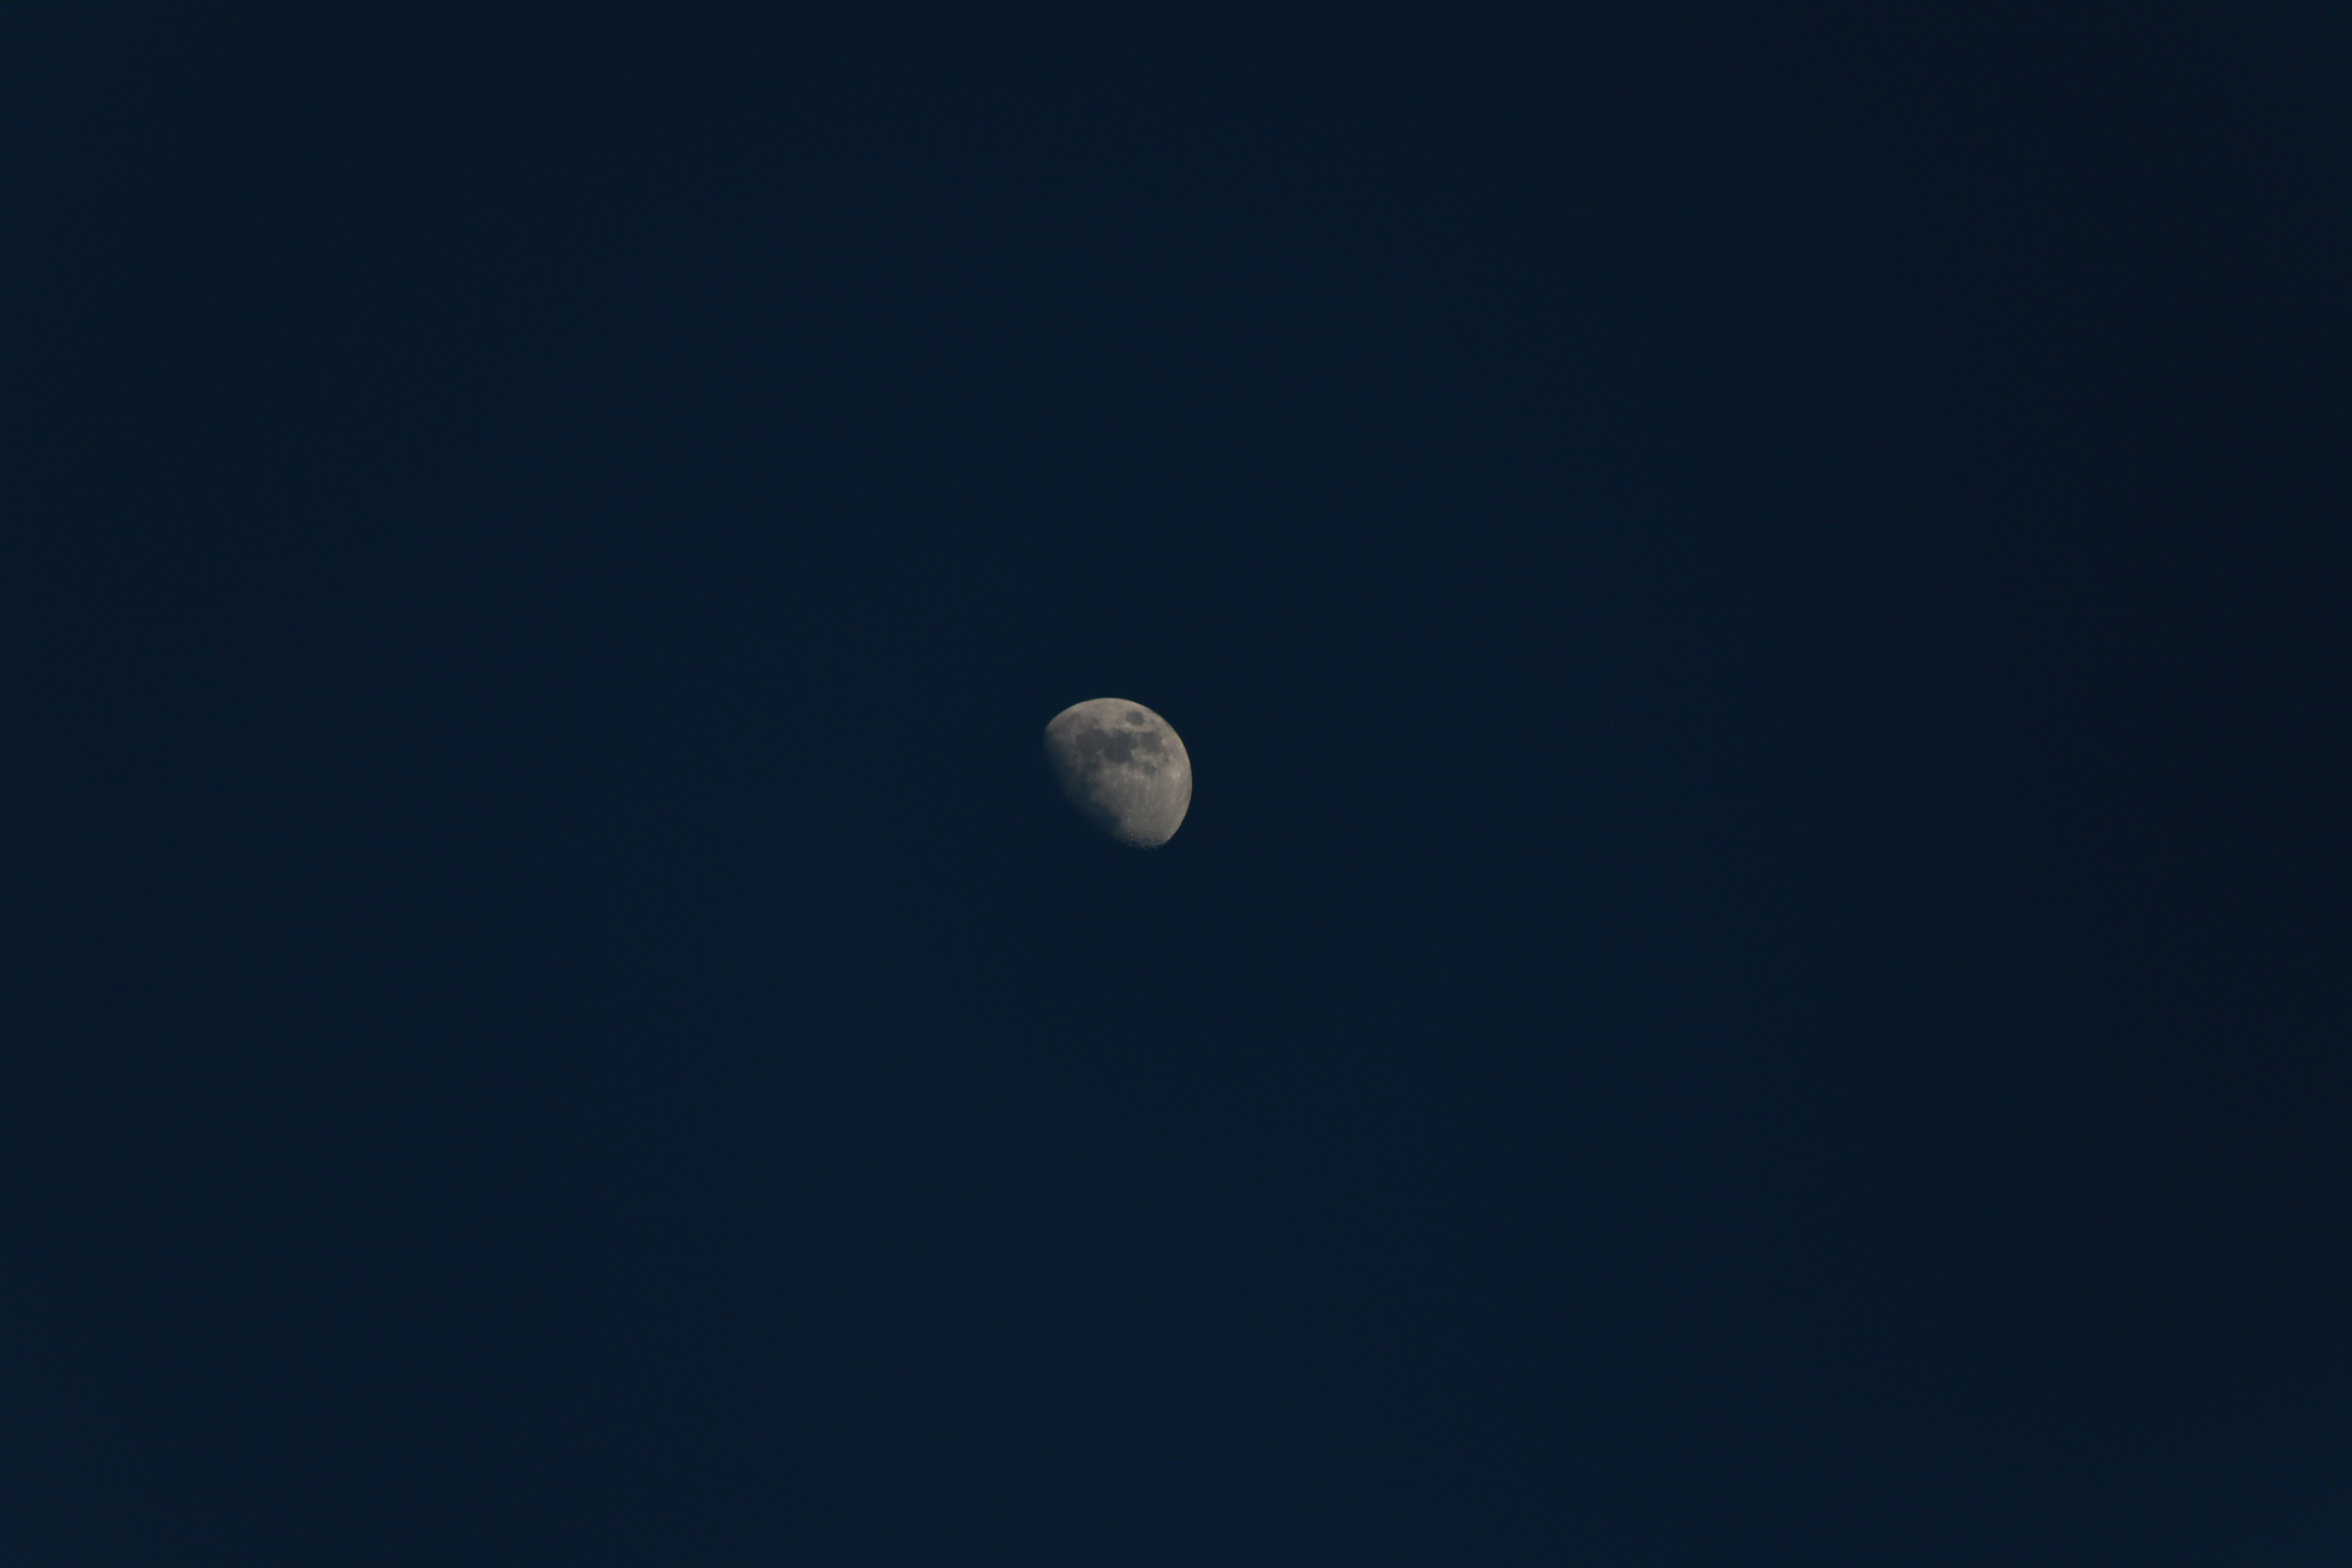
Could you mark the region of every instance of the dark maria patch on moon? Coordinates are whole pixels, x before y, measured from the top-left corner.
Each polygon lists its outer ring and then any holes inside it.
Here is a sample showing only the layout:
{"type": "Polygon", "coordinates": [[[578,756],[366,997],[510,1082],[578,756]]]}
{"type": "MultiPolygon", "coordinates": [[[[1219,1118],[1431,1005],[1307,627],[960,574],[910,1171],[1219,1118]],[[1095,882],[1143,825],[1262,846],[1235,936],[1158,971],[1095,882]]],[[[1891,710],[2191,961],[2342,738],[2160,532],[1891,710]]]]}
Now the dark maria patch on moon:
{"type": "Polygon", "coordinates": [[[1055,717],[1045,729],[1045,760],[1066,797],[1097,828],[1122,842],[1139,847],[1157,847],[1171,839],[1186,816],[1192,791],[1192,769],[1184,744],[1163,718],[1139,704],[1118,699],[1096,699],[1076,704],[1055,717]]]}

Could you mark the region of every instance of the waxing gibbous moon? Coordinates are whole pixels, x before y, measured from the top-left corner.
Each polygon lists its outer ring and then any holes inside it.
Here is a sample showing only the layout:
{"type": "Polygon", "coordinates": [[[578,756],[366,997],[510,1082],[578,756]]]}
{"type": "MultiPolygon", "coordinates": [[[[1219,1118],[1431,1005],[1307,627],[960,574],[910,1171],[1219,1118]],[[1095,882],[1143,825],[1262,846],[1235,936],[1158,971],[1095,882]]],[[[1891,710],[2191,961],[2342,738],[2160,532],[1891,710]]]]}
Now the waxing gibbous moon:
{"type": "Polygon", "coordinates": [[[1046,762],[1067,798],[1098,829],[1125,844],[1142,848],[1157,848],[1173,837],[1187,813],[1192,793],[1192,769],[1184,744],[1163,718],[1139,703],[1116,699],[1096,699],[1076,704],[1055,716],[1045,728],[1044,741],[1046,762]]]}

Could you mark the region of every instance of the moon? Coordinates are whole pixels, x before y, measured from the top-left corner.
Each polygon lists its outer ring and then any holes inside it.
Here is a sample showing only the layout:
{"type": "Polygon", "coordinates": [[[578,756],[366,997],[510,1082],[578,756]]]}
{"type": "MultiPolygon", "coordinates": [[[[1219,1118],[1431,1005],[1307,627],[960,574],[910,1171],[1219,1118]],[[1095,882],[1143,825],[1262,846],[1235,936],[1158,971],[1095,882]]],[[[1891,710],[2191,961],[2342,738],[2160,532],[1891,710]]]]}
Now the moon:
{"type": "Polygon", "coordinates": [[[1123,843],[1140,848],[1157,848],[1174,836],[1187,813],[1192,794],[1192,768],[1184,743],[1162,717],[1139,703],[1107,697],[1080,702],[1061,711],[1045,727],[1044,743],[1047,763],[1070,803],[1098,829],[1123,843]]]}

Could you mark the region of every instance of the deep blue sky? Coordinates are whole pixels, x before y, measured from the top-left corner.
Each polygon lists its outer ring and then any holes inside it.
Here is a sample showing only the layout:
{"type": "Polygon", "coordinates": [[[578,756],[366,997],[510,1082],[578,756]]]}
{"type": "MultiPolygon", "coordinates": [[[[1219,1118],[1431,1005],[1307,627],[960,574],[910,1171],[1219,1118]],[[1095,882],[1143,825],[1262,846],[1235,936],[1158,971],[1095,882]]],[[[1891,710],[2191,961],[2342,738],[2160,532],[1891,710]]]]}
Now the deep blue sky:
{"type": "Polygon", "coordinates": [[[31,1565],[573,1563],[2304,1565],[2352,1554],[2352,691],[2346,432],[2352,416],[2352,37],[2334,9],[1643,7],[1462,16],[731,14],[55,11],[12,23],[0,132],[0,584],[9,786],[0,845],[8,952],[0,1115],[0,1557],[31,1565]],[[1150,856],[1092,838],[1052,791],[1036,747],[1053,712],[1102,694],[1148,702],[1183,733],[1198,781],[1183,832],[1150,856]]]}

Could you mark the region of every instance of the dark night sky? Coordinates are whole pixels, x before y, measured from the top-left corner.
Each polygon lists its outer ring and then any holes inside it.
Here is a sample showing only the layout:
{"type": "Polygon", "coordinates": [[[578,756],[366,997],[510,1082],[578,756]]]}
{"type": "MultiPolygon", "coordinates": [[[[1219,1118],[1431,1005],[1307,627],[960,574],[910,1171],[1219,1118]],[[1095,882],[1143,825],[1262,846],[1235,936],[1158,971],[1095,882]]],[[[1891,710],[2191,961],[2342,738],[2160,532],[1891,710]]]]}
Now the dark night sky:
{"type": "Polygon", "coordinates": [[[705,11],[311,6],[179,14],[119,5],[21,11],[0,36],[0,701],[9,785],[0,821],[0,1558],[34,1568],[215,1563],[2212,1565],[2292,1568],[2352,1559],[2352,36],[2335,7],[1531,7],[1522,13],[705,11]],[[1037,736],[1065,704],[1107,694],[1149,702],[1182,732],[1199,779],[1183,832],[1155,855],[1093,838],[1051,790],[1037,736]]]}

